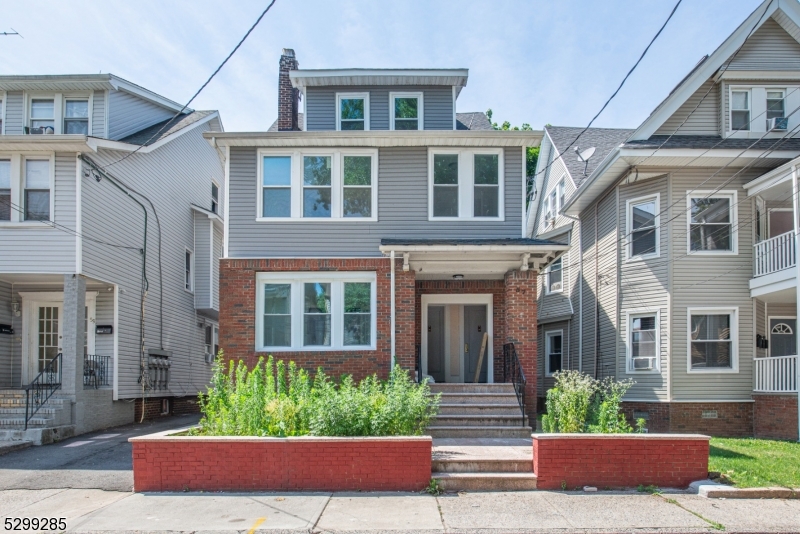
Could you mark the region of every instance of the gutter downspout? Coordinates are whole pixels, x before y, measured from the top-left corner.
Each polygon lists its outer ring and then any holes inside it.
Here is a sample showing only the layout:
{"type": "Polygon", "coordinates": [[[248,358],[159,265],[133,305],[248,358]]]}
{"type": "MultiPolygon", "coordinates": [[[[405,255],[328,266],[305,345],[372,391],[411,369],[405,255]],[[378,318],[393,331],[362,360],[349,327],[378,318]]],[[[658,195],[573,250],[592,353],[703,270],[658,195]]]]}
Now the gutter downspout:
{"type": "Polygon", "coordinates": [[[390,254],[391,270],[390,268],[391,300],[390,310],[391,334],[391,353],[390,372],[394,368],[396,359],[396,345],[395,332],[396,316],[395,293],[395,251],[391,250],[390,254]]]}
{"type": "MultiPolygon", "coordinates": [[[[794,165],[792,171],[793,215],[793,221],[795,252],[796,299],[796,313],[800,307],[800,262],[798,262],[798,248],[800,245],[800,236],[798,236],[798,218],[800,207],[798,207],[798,166],[794,165]]],[[[795,365],[796,369],[796,384],[798,400],[798,442],[800,442],[800,336],[796,336],[796,348],[797,360],[795,365]]]]}

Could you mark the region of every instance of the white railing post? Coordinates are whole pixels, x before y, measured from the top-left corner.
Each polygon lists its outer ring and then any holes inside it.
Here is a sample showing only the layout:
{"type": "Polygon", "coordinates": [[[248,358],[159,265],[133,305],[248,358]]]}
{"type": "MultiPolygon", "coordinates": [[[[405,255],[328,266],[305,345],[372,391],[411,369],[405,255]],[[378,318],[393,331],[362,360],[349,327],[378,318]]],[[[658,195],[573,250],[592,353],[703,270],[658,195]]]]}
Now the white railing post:
{"type": "Polygon", "coordinates": [[[787,269],[796,265],[794,232],[791,231],[754,244],[754,277],[757,277],[787,269]]]}

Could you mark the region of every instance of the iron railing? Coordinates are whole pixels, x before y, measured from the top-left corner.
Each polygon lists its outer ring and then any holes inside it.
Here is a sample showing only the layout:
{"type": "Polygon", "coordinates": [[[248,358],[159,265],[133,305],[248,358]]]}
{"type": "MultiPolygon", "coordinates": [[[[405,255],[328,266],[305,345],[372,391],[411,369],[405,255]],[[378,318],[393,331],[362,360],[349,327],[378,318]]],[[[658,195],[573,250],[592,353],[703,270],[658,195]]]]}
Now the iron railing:
{"type": "Polygon", "coordinates": [[[62,354],[58,353],[55,357],[48,362],[45,367],[30,384],[25,387],[26,395],[26,403],[25,430],[27,430],[28,424],[33,417],[49,399],[55,391],[61,388],[62,382],[62,354]]]}
{"type": "Polygon", "coordinates": [[[418,383],[422,383],[421,360],[421,347],[418,343],[415,347],[415,368],[416,380],[418,383]]]}
{"type": "Polygon", "coordinates": [[[503,381],[506,383],[512,383],[514,387],[515,392],[522,414],[522,426],[525,426],[526,404],[525,399],[526,379],[514,345],[513,343],[508,343],[503,345],[503,381]]]}
{"type": "Polygon", "coordinates": [[[83,382],[84,388],[98,388],[111,386],[111,379],[110,356],[96,355],[84,355],[83,374],[83,382]]]}

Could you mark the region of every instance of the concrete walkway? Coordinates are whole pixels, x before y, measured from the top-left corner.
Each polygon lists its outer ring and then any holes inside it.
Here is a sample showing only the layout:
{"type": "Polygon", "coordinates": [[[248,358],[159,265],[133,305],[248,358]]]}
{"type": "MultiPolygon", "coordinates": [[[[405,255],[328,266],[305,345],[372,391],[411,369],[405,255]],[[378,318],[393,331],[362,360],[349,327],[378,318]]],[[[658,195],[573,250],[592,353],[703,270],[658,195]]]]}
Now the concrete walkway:
{"type": "Polygon", "coordinates": [[[199,494],[195,493],[143,494],[85,489],[43,490],[16,490],[0,490],[0,519],[23,517],[66,517],[68,532],[231,532],[417,532],[503,533],[528,532],[708,532],[721,525],[728,532],[797,532],[800,528],[800,500],[714,500],[679,493],[660,496],[637,493],[600,492],[593,494],[562,492],[474,493],[450,494],[435,497],[423,494],[389,493],[329,493],[199,494]]]}

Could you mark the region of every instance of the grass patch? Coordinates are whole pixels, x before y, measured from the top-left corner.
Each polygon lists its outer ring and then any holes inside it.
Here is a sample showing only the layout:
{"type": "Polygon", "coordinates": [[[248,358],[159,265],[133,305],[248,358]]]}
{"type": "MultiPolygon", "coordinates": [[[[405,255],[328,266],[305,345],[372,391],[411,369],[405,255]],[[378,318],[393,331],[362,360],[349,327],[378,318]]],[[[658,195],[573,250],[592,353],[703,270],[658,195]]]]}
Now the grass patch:
{"type": "Polygon", "coordinates": [[[712,438],[710,444],[709,472],[720,472],[720,481],[739,487],[755,487],[778,486],[795,488],[800,487],[800,443],[795,442],[754,439],[712,438]]]}

